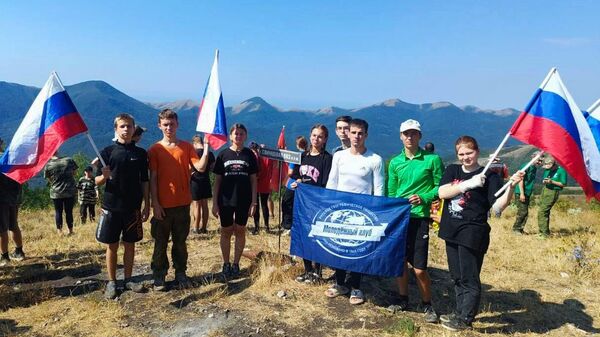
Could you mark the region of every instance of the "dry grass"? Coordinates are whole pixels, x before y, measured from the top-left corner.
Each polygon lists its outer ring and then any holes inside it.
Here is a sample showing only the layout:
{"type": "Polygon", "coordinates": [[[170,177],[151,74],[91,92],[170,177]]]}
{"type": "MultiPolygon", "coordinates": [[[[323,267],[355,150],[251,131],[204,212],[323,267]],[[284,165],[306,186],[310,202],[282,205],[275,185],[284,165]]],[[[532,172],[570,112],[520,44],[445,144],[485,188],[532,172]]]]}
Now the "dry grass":
{"type": "MultiPolygon", "coordinates": [[[[0,295],[3,299],[3,310],[0,314],[0,336],[164,336],[263,336],[366,336],[478,336],[484,334],[526,336],[577,336],[600,331],[600,249],[598,238],[600,228],[599,213],[575,198],[563,203],[553,213],[551,228],[555,233],[549,240],[539,240],[535,234],[537,225],[534,206],[526,230],[532,235],[516,236],[511,232],[515,209],[508,209],[501,219],[492,219],[492,241],[483,268],[484,297],[474,331],[457,334],[447,332],[438,325],[425,324],[417,311],[394,316],[384,311],[385,303],[395,292],[393,281],[368,277],[364,281],[368,301],[364,306],[350,307],[347,298],[328,299],[323,294],[329,285],[306,285],[295,282],[294,277],[302,271],[301,262],[291,266],[286,260],[273,257],[264,259],[254,264],[247,260],[242,260],[243,278],[226,282],[217,277],[221,264],[216,221],[211,220],[212,235],[204,237],[191,237],[188,243],[189,254],[188,273],[199,285],[189,290],[172,290],[166,293],[124,294],[116,301],[104,301],[101,289],[67,287],[71,294],[64,292],[65,284],[73,286],[79,276],[95,281],[104,276],[104,247],[94,241],[94,225],[76,226],[74,236],[62,237],[55,235],[51,211],[21,212],[20,222],[25,238],[26,261],[0,269],[0,295]],[[282,289],[287,296],[276,296],[282,289]],[[580,207],[581,212],[567,211],[580,207]]],[[[433,236],[430,242],[430,262],[436,306],[442,313],[451,310],[452,289],[447,271],[444,242],[433,236]]],[[[153,245],[147,229],[144,241],[137,245],[136,262],[140,272],[147,276],[153,245]]],[[[247,249],[278,252],[277,235],[247,236],[247,249]]],[[[416,305],[419,297],[414,283],[411,287],[411,302],[416,305]]],[[[283,237],[281,244],[283,254],[288,251],[290,237],[283,237]]]]}

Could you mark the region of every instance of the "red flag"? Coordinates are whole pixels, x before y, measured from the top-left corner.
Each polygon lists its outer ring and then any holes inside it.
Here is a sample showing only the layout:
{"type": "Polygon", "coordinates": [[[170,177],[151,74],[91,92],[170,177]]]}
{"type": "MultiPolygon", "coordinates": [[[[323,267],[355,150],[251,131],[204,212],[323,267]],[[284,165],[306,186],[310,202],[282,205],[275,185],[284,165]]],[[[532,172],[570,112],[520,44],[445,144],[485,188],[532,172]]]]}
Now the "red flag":
{"type": "MultiPolygon", "coordinates": [[[[283,162],[277,162],[275,166],[272,171],[271,180],[271,189],[274,191],[278,191],[280,185],[284,185],[286,183],[288,176],[288,167],[287,163],[283,162]],[[281,164],[281,170],[279,169],[281,164]]],[[[277,143],[278,149],[286,149],[285,134],[285,126],[283,126],[280,133],[277,143]]]]}
{"type": "Polygon", "coordinates": [[[277,144],[279,150],[280,149],[284,149],[286,148],[285,135],[285,126],[283,126],[279,136],[277,144]]]}

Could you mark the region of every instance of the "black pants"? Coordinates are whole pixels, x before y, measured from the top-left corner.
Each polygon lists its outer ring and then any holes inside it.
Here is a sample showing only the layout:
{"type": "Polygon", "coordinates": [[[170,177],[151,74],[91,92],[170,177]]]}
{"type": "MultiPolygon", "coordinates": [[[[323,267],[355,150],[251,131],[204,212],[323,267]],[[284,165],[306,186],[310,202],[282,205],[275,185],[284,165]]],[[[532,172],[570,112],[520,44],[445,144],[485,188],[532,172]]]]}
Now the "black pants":
{"type": "Polygon", "coordinates": [[[480,273],[485,253],[474,250],[454,243],[446,242],[446,250],[450,275],[453,280],[455,287],[456,308],[455,311],[459,317],[469,324],[473,321],[478,312],[481,296],[481,288],[480,273]]]}
{"type": "Polygon", "coordinates": [[[357,272],[349,272],[349,278],[347,283],[346,280],[346,276],[347,272],[345,270],[339,269],[335,269],[335,274],[336,284],[341,285],[345,285],[350,288],[353,289],[360,289],[360,283],[362,278],[362,274],[357,272]]]}
{"type": "MultiPolygon", "coordinates": [[[[260,205],[260,210],[263,210],[262,211],[265,227],[268,231],[269,227],[269,216],[268,201],[270,194],[271,193],[257,193],[257,201],[260,205]]],[[[258,208],[256,208],[255,211],[254,215],[254,219],[255,229],[259,229],[260,217],[260,213],[258,208]]]]}
{"type": "Polygon", "coordinates": [[[322,268],[320,263],[313,263],[312,261],[305,259],[303,259],[304,266],[306,274],[307,273],[315,273],[319,275],[320,276],[322,276],[322,268]]]}
{"type": "Polygon", "coordinates": [[[284,229],[291,229],[292,224],[293,220],[293,213],[294,199],[295,191],[286,188],[283,194],[281,202],[282,214],[282,224],[281,224],[284,229]]]}
{"type": "Polygon", "coordinates": [[[73,228],[73,209],[75,200],[74,196],[70,198],[66,198],[52,199],[54,204],[55,214],[55,218],[56,228],[60,230],[63,226],[62,214],[64,210],[66,223],[68,228],[71,229],[73,228]]]}
{"type": "Polygon", "coordinates": [[[89,212],[89,217],[90,221],[95,221],[95,204],[91,203],[82,203],[80,206],[80,212],[81,222],[82,224],[86,222],[87,216],[89,212]]]}

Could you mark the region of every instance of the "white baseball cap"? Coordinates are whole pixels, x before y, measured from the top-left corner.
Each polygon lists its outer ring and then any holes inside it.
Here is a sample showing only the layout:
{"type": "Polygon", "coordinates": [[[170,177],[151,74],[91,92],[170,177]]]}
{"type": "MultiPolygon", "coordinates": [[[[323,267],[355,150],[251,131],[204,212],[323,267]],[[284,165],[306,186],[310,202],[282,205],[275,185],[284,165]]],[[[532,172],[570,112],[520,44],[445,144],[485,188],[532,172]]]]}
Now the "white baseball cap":
{"type": "Polygon", "coordinates": [[[411,119],[409,119],[400,124],[400,131],[401,133],[406,131],[409,130],[416,130],[420,132],[421,132],[421,126],[419,122],[415,120],[411,119]]]}

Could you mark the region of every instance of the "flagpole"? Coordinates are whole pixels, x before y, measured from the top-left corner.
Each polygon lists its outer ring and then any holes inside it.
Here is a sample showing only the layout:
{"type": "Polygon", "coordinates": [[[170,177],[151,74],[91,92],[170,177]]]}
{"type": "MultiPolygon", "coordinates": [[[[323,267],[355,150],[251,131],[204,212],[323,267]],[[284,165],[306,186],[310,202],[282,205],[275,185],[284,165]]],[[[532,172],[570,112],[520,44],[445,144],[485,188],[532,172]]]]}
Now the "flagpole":
{"type": "MultiPolygon", "coordinates": [[[[517,171],[518,172],[524,172],[540,158],[544,153],[544,151],[539,151],[539,153],[535,156],[522,168],[517,171]]],[[[499,190],[494,194],[495,197],[499,197],[510,185],[512,182],[509,178],[509,181],[499,190]]],[[[521,193],[526,193],[523,191],[521,191],[521,193]]]]}
{"type": "Polygon", "coordinates": [[[93,148],[97,156],[103,167],[106,167],[106,164],[103,159],[99,152],[99,151],[96,145],[88,131],[85,132],[85,133],[93,148]]]}
{"type": "MultiPolygon", "coordinates": [[[[510,137],[511,136],[511,132],[509,129],[509,131],[505,136],[501,143],[489,159],[488,163],[485,165],[484,169],[481,174],[485,174],[493,162],[496,158],[501,149],[502,149],[510,137]]],[[[557,67],[552,67],[542,82],[539,88],[543,90],[551,78],[553,74],[557,71],[557,67]]],[[[531,100],[527,107],[526,107],[525,111],[529,111],[531,103],[535,100],[531,100]]]]}
{"type": "Polygon", "coordinates": [[[597,100],[597,101],[590,106],[587,110],[588,113],[590,113],[600,106],[600,99],[597,100]]]}
{"type": "Polygon", "coordinates": [[[281,185],[282,161],[278,161],[278,190],[279,200],[278,221],[278,254],[280,254],[281,248],[281,238],[282,232],[281,223],[282,207],[281,209],[282,204],[281,185]]]}
{"type": "MultiPolygon", "coordinates": [[[[281,240],[282,230],[281,226],[282,210],[282,193],[281,195],[282,180],[281,176],[282,170],[282,162],[278,160],[278,187],[279,203],[278,220],[279,224],[278,229],[278,253],[280,253],[281,247],[281,240]]],[[[282,126],[282,132],[285,128],[285,125],[282,126]]],[[[278,143],[280,142],[278,138],[278,143]]]]}

